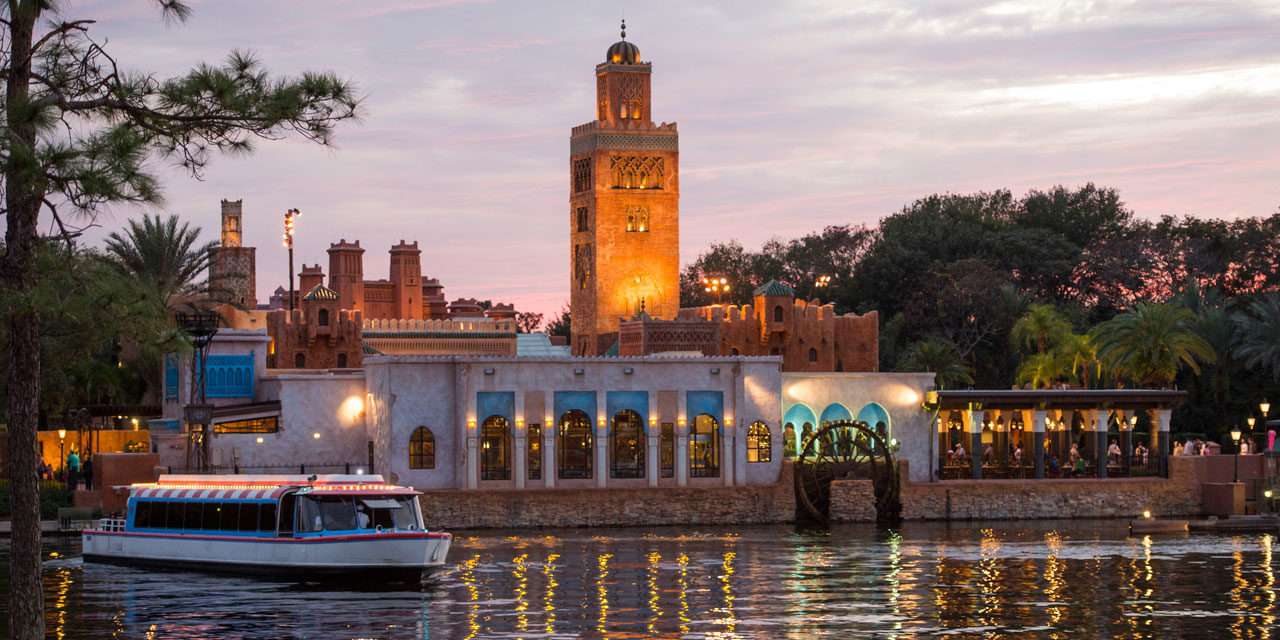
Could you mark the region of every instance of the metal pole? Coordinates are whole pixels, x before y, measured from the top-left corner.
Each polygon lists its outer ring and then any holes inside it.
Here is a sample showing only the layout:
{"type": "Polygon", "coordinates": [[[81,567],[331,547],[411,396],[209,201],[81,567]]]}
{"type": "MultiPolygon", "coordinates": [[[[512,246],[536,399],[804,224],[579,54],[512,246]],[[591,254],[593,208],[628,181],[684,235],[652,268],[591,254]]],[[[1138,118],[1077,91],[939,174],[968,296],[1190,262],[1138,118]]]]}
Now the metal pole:
{"type": "Polygon", "coordinates": [[[294,275],[294,265],[292,239],[290,239],[288,250],[289,272],[289,308],[292,312],[295,308],[294,275]]]}

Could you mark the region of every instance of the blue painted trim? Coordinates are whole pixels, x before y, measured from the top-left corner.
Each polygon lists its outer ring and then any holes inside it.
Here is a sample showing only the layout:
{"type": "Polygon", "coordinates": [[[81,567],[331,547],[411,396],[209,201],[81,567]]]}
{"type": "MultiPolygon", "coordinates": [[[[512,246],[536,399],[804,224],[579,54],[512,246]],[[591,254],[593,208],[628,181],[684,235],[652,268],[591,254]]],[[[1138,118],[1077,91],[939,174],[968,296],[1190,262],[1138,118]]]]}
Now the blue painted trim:
{"type": "Polygon", "coordinates": [[[807,405],[801,404],[794,404],[786,412],[783,419],[783,424],[791,423],[798,432],[806,422],[816,427],[818,423],[816,414],[807,405]]]}
{"type": "Polygon", "coordinates": [[[208,356],[205,365],[205,393],[208,398],[252,398],[254,394],[254,355],[252,353],[245,355],[230,355],[224,354],[208,356]]]}
{"type": "Polygon", "coordinates": [[[478,426],[491,416],[500,416],[505,418],[510,426],[515,424],[514,414],[515,396],[514,392],[508,391],[504,392],[477,392],[476,405],[476,419],[478,426]]]}
{"type": "Polygon", "coordinates": [[[839,403],[832,403],[824,409],[820,417],[819,424],[839,420],[853,420],[852,415],[846,407],[839,403]]]}
{"type": "Polygon", "coordinates": [[[179,396],[179,390],[180,380],[178,368],[178,359],[176,353],[169,353],[164,356],[164,390],[166,400],[177,400],[179,396]]]}
{"type": "Polygon", "coordinates": [[[723,391],[688,391],[686,397],[686,411],[688,424],[692,424],[696,416],[703,414],[711,415],[716,420],[722,432],[724,423],[723,414],[723,391]]]}
{"type": "Polygon", "coordinates": [[[589,418],[593,428],[597,421],[596,391],[555,391],[554,396],[554,408],[556,425],[558,425],[561,417],[567,412],[576,409],[584,412],[589,418]]]}
{"type": "Polygon", "coordinates": [[[631,410],[636,412],[641,418],[644,433],[648,435],[648,412],[649,404],[647,391],[608,391],[606,395],[606,404],[609,421],[612,425],[613,416],[624,410],[631,410]]]}
{"type": "Polygon", "coordinates": [[[891,430],[892,424],[888,413],[883,406],[875,402],[871,402],[864,406],[860,411],[857,418],[858,420],[866,423],[873,428],[877,422],[883,422],[887,429],[891,430]]]}

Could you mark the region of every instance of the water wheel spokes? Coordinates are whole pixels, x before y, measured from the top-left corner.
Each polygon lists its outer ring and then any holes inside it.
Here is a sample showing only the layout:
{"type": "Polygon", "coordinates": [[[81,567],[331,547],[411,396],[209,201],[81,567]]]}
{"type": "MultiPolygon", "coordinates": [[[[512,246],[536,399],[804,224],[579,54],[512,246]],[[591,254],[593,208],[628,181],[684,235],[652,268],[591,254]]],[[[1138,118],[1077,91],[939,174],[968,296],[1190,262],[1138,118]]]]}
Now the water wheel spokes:
{"type": "Polygon", "coordinates": [[[837,421],[825,424],[803,442],[796,465],[796,485],[798,501],[808,516],[822,524],[828,524],[830,520],[831,484],[834,480],[865,479],[872,481],[878,520],[893,519],[899,510],[896,479],[892,457],[884,437],[864,423],[855,421],[837,421]]]}

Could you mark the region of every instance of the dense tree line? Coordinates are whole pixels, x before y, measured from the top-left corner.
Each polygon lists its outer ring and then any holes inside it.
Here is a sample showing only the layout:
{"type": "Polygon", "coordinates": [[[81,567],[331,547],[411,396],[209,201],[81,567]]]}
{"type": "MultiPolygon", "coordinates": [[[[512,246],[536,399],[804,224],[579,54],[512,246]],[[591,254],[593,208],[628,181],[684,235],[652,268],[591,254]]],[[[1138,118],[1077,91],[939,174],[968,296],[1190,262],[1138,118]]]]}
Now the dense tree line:
{"type": "Polygon", "coordinates": [[[1227,430],[1264,396],[1280,397],[1280,301],[1273,292],[1280,288],[1280,214],[1231,220],[1165,216],[1153,221],[1135,217],[1114,189],[1092,185],[1031,191],[1019,198],[1008,191],[927,196],[883,219],[877,227],[833,226],[791,241],[771,240],[755,252],[736,242],[715,244],[682,272],[682,303],[686,306],[716,302],[701,286],[702,277],[725,275],[734,286],[723,302],[747,303],[753,288],[773,278],[795,286],[799,296],[835,303],[838,312],[879,310],[881,370],[929,369],[950,386],[1005,388],[1015,385],[1179,386],[1191,396],[1174,419],[1181,428],[1213,434],[1227,430]],[[1170,350],[1158,353],[1137,349],[1155,338],[1170,350]]]}

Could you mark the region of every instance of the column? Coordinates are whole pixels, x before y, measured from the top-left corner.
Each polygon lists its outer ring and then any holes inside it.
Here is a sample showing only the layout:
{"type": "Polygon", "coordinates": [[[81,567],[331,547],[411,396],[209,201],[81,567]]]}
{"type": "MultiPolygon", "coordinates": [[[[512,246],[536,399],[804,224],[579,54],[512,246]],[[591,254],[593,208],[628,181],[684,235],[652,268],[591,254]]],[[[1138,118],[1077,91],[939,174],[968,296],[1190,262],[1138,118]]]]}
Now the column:
{"type": "Polygon", "coordinates": [[[725,487],[734,485],[734,473],[736,458],[736,428],[734,418],[728,417],[724,429],[721,455],[722,465],[721,471],[725,487]]]}
{"type": "Polygon", "coordinates": [[[596,486],[601,489],[606,487],[609,474],[608,457],[608,432],[611,416],[607,416],[606,392],[597,390],[596,399],[597,399],[595,449],[595,472],[596,486]]]}
{"type": "Polygon", "coordinates": [[[1170,435],[1172,410],[1163,408],[1155,410],[1156,421],[1158,428],[1157,444],[1159,449],[1153,449],[1152,454],[1156,456],[1160,475],[1168,477],[1169,469],[1168,458],[1171,452],[1170,448],[1171,444],[1170,435]]]}
{"type": "Polygon", "coordinates": [[[524,406],[524,391],[516,391],[514,399],[514,457],[513,471],[516,489],[524,489],[526,484],[527,470],[527,436],[524,406]]]}
{"type": "Polygon", "coordinates": [[[982,444],[981,439],[982,427],[985,420],[985,412],[969,410],[969,424],[971,451],[970,450],[972,478],[977,479],[982,479],[982,444]]]}
{"type": "Polygon", "coordinates": [[[645,439],[646,445],[645,465],[647,482],[648,487],[657,487],[660,474],[660,460],[659,456],[660,434],[660,423],[658,412],[657,393],[651,391],[648,395],[648,414],[645,439]]]}
{"type": "Polygon", "coordinates": [[[686,417],[687,413],[687,396],[683,393],[677,393],[677,406],[678,412],[676,426],[675,461],[677,486],[687,486],[688,482],[688,429],[686,417]]]}
{"type": "Polygon", "coordinates": [[[467,489],[478,489],[479,466],[478,461],[478,439],[475,434],[474,426],[474,420],[471,420],[466,431],[466,463],[467,489]]]}
{"type": "Polygon", "coordinates": [[[1121,417],[1121,421],[1120,425],[1121,429],[1120,441],[1121,453],[1121,466],[1124,477],[1132,476],[1131,470],[1131,466],[1133,455],[1133,425],[1121,417]]]}
{"type": "Polygon", "coordinates": [[[1048,417],[1048,412],[1044,410],[1033,410],[1032,415],[1032,440],[1031,447],[1034,458],[1034,477],[1042,480],[1045,476],[1046,430],[1046,421],[1048,417]]]}
{"type": "Polygon", "coordinates": [[[559,468],[556,464],[556,436],[559,432],[559,427],[556,423],[557,416],[552,415],[556,408],[556,392],[548,389],[543,392],[543,451],[543,487],[550,489],[556,488],[556,478],[559,474],[559,468]]]}
{"type": "Polygon", "coordinates": [[[1095,457],[1097,468],[1097,478],[1107,478],[1107,465],[1108,461],[1107,452],[1109,444],[1107,439],[1108,433],[1107,427],[1108,413],[1107,409],[1095,409],[1093,413],[1093,425],[1095,440],[1095,457]]]}

